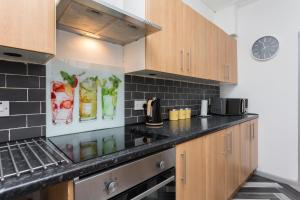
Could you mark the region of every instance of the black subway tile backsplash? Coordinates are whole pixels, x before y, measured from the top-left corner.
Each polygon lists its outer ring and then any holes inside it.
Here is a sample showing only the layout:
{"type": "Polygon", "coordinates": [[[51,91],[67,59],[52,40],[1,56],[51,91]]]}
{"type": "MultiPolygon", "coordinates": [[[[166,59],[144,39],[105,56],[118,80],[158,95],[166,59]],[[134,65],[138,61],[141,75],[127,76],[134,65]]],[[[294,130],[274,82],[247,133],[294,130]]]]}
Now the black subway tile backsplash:
{"type": "Polygon", "coordinates": [[[27,89],[16,89],[8,88],[10,89],[4,88],[0,88],[0,101],[27,101],[27,89]]]}
{"type": "Polygon", "coordinates": [[[28,128],[12,129],[10,131],[10,140],[18,140],[22,139],[38,137],[42,136],[42,131],[43,127],[32,127],[28,128]]]}
{"type": "Polygon", "coordinates": [[[41,112],[41,106],[40,102],[10,102],[10,115],[28,114],[42,113],[41,112]]]}
{"type": "MultiPolygon", "coordinates": [[[[0,142],[11,140],[23,139],[27,138],[45,136],[46,134],[46,71],[46,67],[42,65],[3,61],[0,60],[0,101],[10,101],[10,112],[11,116],[7,117],[0,117],[0,142]]],[[[145,120],[143,111],[134,111],[134,100],[144,100],[155,96],[161,98],[162,112],[163,118],[168,118],[168,111],[173,108],[183,108],[188,107],[192,109],[193,115],[198,115],[201,103],[201,99],[206,99],[219,96],[220,90],[219,86],[206,85],[210,82],[193,83],[182,81],[162,79],[157,78],[125,75],[125,123],[130,124],[144,122],[145,120]]]]}
{"type": "Polygon", "coordinates": [[[39,88],[39,77],[32,76],[28,76],[12,75],[7,75],[6,78],[6,87],[23,88],[39,88]]]}
{"type": "Polygon", "coordinates": [[[45,90],[46,82],[46,68],[44,65],[40,65],[6,61],[0,60],[0,101],[10,101],[10,117],[0,117],[0,142],[11,140],[23,139],[33,137],[45,136],[46,114],[46,104],[45,106],[46,94],[45,90]]]}
{"type": "Polygon", "coordinates": [[[1,129],[9,129],[13,128],[26,127],[26,116],[24,115],[20,116],[14,116],[4,117],[0,117],[0,123],[1,129]]]}
{"type": "Polygon", "coordinates": [[[31,101],[45,101],[46,97],[46,93],[45,89],[29,89],[28,92],[28,100],[31,101]]]}
{"type": "Polygon", "coordinates": [[[32,64],[28,64],[28,75],[42,76],[46,76],[46,69],[44,65],[32,64]]]}
{"type": "Polygon", "coordinates": [[[134,100],[145,100],[151,98],[155,96],[161,98],[162,114],[163,118],[166,119],[168,118],[168,111],[173,108],[184,108],[188,107],[192,109],[192,115],[200,115],[200,110],[201,100],[216,97],[218,97],[220,93],[220,88],[216,85],[208,85],[209,82],[205,81],[198,83],[193,83],[185,81],[181,81],[173,80],[143,77],[138,76],[126,75],[125,78],[125,121],[126,124],[141,123],[145,121],[144,115],[144,111],[134,111],[134,100]]]}
{"type": "Polygon", "coordinates": [[[0,74],[0,87],[5,87],[5,75],[4,74],[0,74]]]}
{"type": "Polygon", "coordinates": [[[28,127],[37,126],[42,126],[46,124],[46,114],[39,114],[35,115],[27,115],[27,123],[28,127]]]}
{"type": "Polygon", "coordinates": [[[0,143],[5,142],[9,140],[9,131],[7,130],[3,130],[5,131],[0,131],[0,143]]]}
{"type": "Polygon", "coordinates": [[[26,75],[27,73],[27,64],[18,62],[12,62],[1,60],[0,61],[0,73],[3,74],[17,74],[26,75]]]}

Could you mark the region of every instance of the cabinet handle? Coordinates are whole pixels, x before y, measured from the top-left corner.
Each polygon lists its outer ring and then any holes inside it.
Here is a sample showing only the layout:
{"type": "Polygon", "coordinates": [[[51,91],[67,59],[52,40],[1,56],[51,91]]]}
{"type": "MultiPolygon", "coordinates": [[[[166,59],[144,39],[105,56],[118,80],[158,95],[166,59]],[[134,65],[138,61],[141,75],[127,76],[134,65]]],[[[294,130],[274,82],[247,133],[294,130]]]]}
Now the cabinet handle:
{"type": "Polygon", "coordinates": [[[252,139],[255,139],[255,131],[254,128],[255,130],[254,123],[252,123],[252,124],[252,139]]]}
{"type": "Polygon", "coordinates": [[[186,56],[187,54],[187,57],[188,61],[187,59],[188,64],[187,65],[187,70],[186,68],[187,72],[189,72],[190,66],[190,52],[187,52],[186,56]]]}
{"type": "Polygon", "coordinates": [[[233,144],[233,132],[230,132],[230,154],[232,154],[232,150],[233,146],[232,148],[233,144]]]}
{"type": "Polygon", "coordinates": [[[183,73],[184,67],[184,50],[182,50],[180,51],[181,57],[181,68],[180,68],[183,73]]]}
{"type": "Polygon", "coordinates": [[[190,48],[189,59],[189,70],[191,73],[192,65],[192,51],[190,48]]]}
{"type": "Polygon", "coordinates": [[[228,154],[232,154],[232,132],[230,132],[228,136],[227,134],[226,143],[227,143],[226,146],[227,146],[226,150],[228,154]]]}
{"type": "Polygon", "coordinates": [[[252,127],[250,123],[249,128],[249,133],[248,131],[250,142],[252,138],[252,127]]]}
{"type": "Polygon", "coordinates": [[[186,164],[187,166],[186,159],[186,151],[185,151],[181,154],[181,158],[183,163],[182,168],[183,170],[181,180],[183,184],[186,184],[186,176],[187,172],[187,168],[186,164]]]}
{"type": "Polygon", "coordinates": [[[224,77],[224,81],[225,79],[227,82],[228,78],[228,65],[223,66],[225,67],[224,77]]]}
{"type": "Polygon", "coordinates": [[[227,69],[228,67],[227,71],[228,77],[227,75],[227,80],[230,80],[230,67],[231,69],[230,65],[227,65],[227,69]]]}

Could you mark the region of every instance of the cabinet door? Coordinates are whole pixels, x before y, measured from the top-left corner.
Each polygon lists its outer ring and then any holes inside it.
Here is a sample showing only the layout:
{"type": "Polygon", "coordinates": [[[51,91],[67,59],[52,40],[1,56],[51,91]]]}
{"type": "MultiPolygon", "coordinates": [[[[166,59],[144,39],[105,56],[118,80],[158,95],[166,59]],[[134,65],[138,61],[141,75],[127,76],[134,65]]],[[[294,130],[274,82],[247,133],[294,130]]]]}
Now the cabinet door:
{"type": "Polygon", "coordinates": [[[176,200],[205,200],[205,158],[204,138],[198,138],[182,144],[176,146],[176,200]]]}
{"type": "Polygon", "coordinates": [[[191,73],[198,78],[209,79],[209,69],[207,65],[208,65],[207,58],[208,53],[207,52],[207,43],[208,43],[206,39],[207,35],[206,28],[206,19],[197,13],[196,12],[194,19],[195,23],[193,29],[194,39],[191,44],[191,49],[192,49],[191,53],[192,59],[192,65],[191,63],[192,68],[191,73]]]}
{"type": "Polygon", "coordinates": [[[258,120],[254,120],[252,121],[251,122],[251,170],[253,171],[257,169],[258,165],[258,120]]]}
{"type": "Polygon", "coordinates": [[[218,32],[218,66],[217,70],[218,74],[218,78],[217,79],[222,82],[230,81],[229,80],[229,76],[226,70],[228,70],[227,61],[227,40],[228,36],[227,35],[224,31],[220,30],[218,32]]]}
{"type": "Polygon", "coordinates": [[[201,78],[208,78],[208,73],[206,61],[206,29],[205,31],[206,25],[206,20],[194,10],[190,6],[183,4],[183,21],[182,25],[183,37],[182,42],[183,40],[183,48],[185,57],[184,58],[184,65],[183,69],[182,74],[187,76],[201,78]]]}
{"type": "Polygon", "coordinates": [[[4,46],[6,47],[45,53],[50,54],[55,54],[55,33],[56,29],[55,22],[55,0],[3,0],[0,4],[0,25],[1,29],[0,34],[0,46],[4,46]]]}
{"type": "Polygon", "coordinates": [[[227,151],[225,143],[225,131],[221,131],[216,133],[206,136],[205,144],[205,148],[206,156],[205,155],[206,163],[206,199],[209,200],[225,200],[226,198],[225,183],[225,163],[226,151],[227,151]]]}
{"type": "Polygon", "coordinates": [[[226,70],[225,72],[226,76],[226,80],[224,81],[231,83],[237,83],[237,43],[236,39],[230,36],[227,36],[226,49],[227,54],[226,57],[226,70]]]}
{"type": "Polygon", "coordinates": [[[215,25],[208,21],[206,21],[206,32],[207,50],[206,48],[207,54],[207,66],[209,70],[209,76],[208,76],[210,80],[218,80],[219,78],[219,66],[218,68],[219,63],[218,58],[219,60],[219,49],[218,51],[219,45],[219,30],[215,25]]]}
{"type": "Polygon", "coordinates": [[[181,0],[146,0],[146,15],[148,19],[156,23],[162,27],[162,30],[158,32],[146,37],[146,69],[176,74],[180,74],[183,67],[184,61],[184,54],[181,41],[182,37],[181,35],[183,30],[181,30],[182,12],[182,4],[181,0]]]}
{"type": "Polygon", "coordinates": [[[241,141],[241,160],[240,179],[240,184],[241,184],[246,181],[246,180],[249,176],[251,173],[251,141],[250,143],[251,135],[251,122],[245,122],[240,125],[241,127],[240,139],[241,141]]]}
{"type": "Polygon", "coordinates": [[[228,198],[232,197],[232,196],[235,191],[239,186],[240,182],[239,181],[240,163],[241,159],[240,148],[240,126],[235,126],[233,127],[228,129],[227,128],[225,137],[226,141],[226,147],[227,151],[226,158],[226,197],[228,198]]]}

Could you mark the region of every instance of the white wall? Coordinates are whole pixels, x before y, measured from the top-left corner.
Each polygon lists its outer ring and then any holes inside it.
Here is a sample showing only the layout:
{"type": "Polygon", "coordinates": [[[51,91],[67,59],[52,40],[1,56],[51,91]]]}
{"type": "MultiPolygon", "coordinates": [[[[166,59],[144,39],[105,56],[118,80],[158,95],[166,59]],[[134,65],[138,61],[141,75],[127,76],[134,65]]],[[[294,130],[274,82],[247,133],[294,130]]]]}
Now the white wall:
{"type": "Polygon", "coordinates": [[[71,33],[59,30],[57,30],[57,34],[56,39],[57,43],[56,48],[56,56],[60,58],[67,58],[85,62],[119,67],[123,67],[123,50],[122,46],[113,44],[106,42],[86,37],[80,36],[76,34],[71,33]]]}
{"type": "Polygon", "coordinates": [[[145,18],[145,0],[123,0],[123,9],[130,13],[131,13],[141,18],[145,18]]]}
{"type": "Polygon", "coordinates": [[[185,3],[194,9],[199,13],[209,20],[212,21],[213,21],[215,16],[215,12],[208,8],[202,1],[196,0],[181,0],[185,3]]]}
{"type": "Polygon", "coordinates": [[[236,22],[237,18],[237,7],[234,5],[232,5],[216,12],[214,16],[213,22],[218,26],[223,29],[226,33],[230,35],[238,33],[237,32],[236,22]]]}
{"type": "Polygon", "coordinates": [[[272,0],[260,0],[253,4],[240,8],[237,13],[238,55],[239,84],[236,86],[225,86],[220,89],[223,97],[241,97],[250,98],[249,111],[259,113],[259,171],[274,176],[296,183],[298,180],[298,78],[298,33],[300,29],[300,0],[294,0],[276,1],[272,0]],[[255,40],[264,35],[274,35],[279,39],[280,45],[279,54],[273,60],[266,62],[258,62],[252,59],[250,54],[251,46],[255,40]]]}

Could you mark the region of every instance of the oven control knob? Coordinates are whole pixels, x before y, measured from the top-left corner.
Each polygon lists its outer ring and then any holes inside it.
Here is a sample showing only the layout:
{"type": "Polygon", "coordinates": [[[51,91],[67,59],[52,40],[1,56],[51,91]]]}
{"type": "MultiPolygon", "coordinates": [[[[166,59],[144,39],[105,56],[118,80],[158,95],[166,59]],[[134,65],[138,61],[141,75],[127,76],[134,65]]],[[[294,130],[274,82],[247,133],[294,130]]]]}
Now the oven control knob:
{"type": "Polygon", "coordinates": [[[110,194],[114,193],[117,189],[117,182],[113,181],[109,182],[106,184],[106,189],[108,193],[109,194],[110,194]]]}
{"type": "Polygon", "coordinates": [[[160,161],[158,164],[158,168],[162,170],[165,169],[165,162],[164,161],[160,161]]]}

